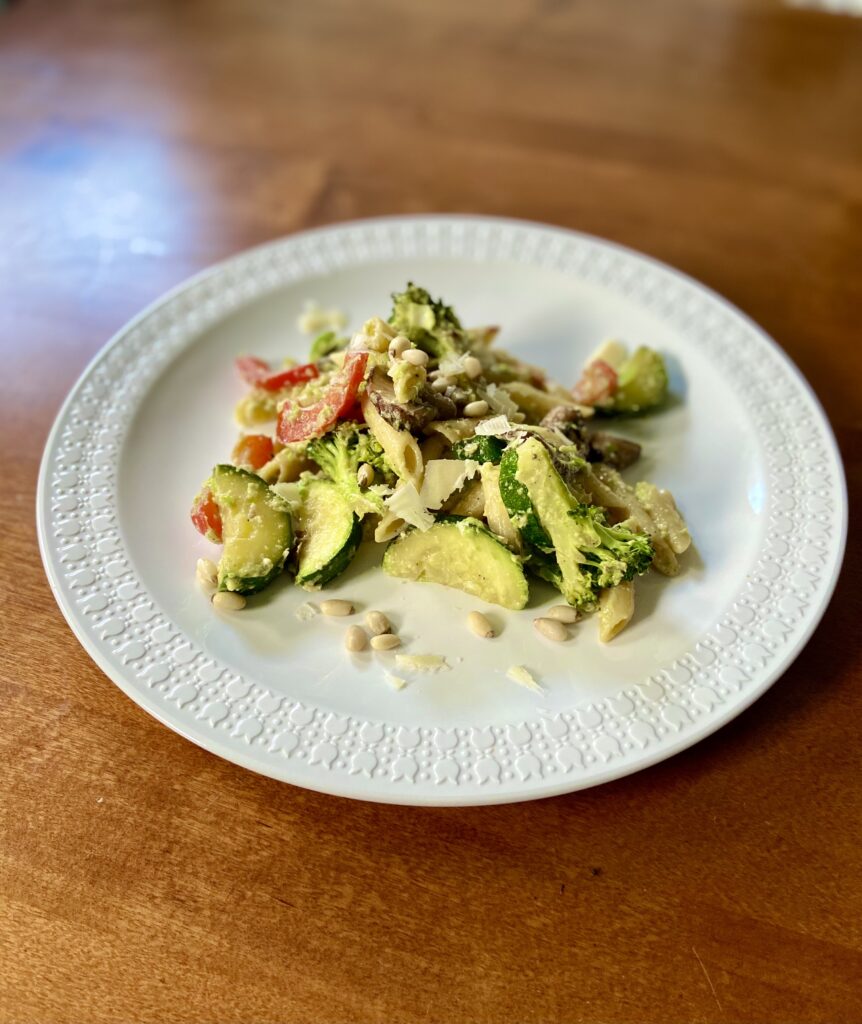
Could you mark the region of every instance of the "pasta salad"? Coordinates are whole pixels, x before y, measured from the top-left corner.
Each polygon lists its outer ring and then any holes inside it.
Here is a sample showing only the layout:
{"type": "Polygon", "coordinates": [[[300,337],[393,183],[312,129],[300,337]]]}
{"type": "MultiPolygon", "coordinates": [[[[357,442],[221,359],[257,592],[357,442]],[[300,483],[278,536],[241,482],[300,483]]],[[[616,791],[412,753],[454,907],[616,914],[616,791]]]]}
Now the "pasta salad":
{"type": "Polygon", "coordinates": [[[643,346],[631,352],[618,341],[605,342],[587,362],[579,379],[570,389],[495,345],[498,327],[465,328],[453,309],[412,283],[394,297],[389,319],[372,318],[352,337],[335,327],[315,337],[306,364],[287,361],[279,368],[251,355],[238,358],[236,367],[247,389],[234,411],[242,432],[229,461],[215,466],[192,505],[194,527],[222,548],[218,564],[205,571],[223,607],[241,607],[245,596],[262,590],[287,568],[301,588],[319,591],[345,571],[363,542],[386,545],[381,569],[394,577],[455,587],[489,603],[518,611],[528,603],[530,578],[538,577],[558,589],[572,616],[598,612],[600,639],[610,641],[633,617],[635,580],[651,569],[672,577],[692,540],[671,493],[648,481],[629,482],[620,474],[638,461],[641,446],[605,429],[611,418],[645,414],[666,401],[669,379],[660,353],[643,346]]]}

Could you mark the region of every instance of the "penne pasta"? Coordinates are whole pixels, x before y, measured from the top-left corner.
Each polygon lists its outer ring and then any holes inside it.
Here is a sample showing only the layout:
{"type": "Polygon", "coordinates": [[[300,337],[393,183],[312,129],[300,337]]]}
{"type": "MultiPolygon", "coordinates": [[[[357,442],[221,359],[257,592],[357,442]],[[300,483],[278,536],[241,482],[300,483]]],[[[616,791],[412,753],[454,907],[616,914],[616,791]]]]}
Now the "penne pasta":
{"type": "Polygon", "coordinates": [[[676,576],[679,571],[679,564],[673,549],[654,520],[638,498],[634,489],[625,483],[618,471],[599,464],[594,466],[583,474],[585,487],[595,502],[612,511],[619,513],[616,517],[619,521],[626,521],[649,537],[655,553],[652,566],[665,576],[676,576]]]}
{"type": "Polygon", "coordinates": [[[396,537],[403,529],[406,524],[404,520],[390,511],[380,518],[374,532],[374,540],[378,543],[386,543],[396,537]]]}
{"type": "Polygon", "coordinates": [[[619,584],[615,587],[603,590],[600,595],[598,612],[599,626],[599,639],[603,642],[608,642],[617,636],[626,626],[630,621],[634,612],[634,581],[627,581],[619,584]]]}
{"type": "Polygon", "coordinates": [[[473,436],[476,430],[477,420],[469,418],[447,420],[436,420],[429,423],[424,429],[425,433],[430,434],[438,433],[451,443],[473,436]]]}
{"type": "Polygon", "coordinates": [[[382,417],[366,392],[361,399],[361,406],[366,423],[383,450],[389,462],[399,477],[412,483],[419,490],[422,484],[424,463],[418,443],[409,432],[396,429],[382,417]]]}
{"type": "Polygon", "coordinates": [[[481,468],[481,478],[483,493],[483,515],[493,533],[500,537],[510,548],[518,553],[521,549],[520,535],[512,523],[501,496],[499,483],[500,469],[499,465],[484,463],[481,468]]]}
{"type": "Polygon", "coordinates": [[[684,553],[691,545],[691,537],[686,524],[675,503],[673,496],[670,491],[661,489],[655,485],[644,481],[637,484],[635,488],[635,494],[655,523],[662,535],[676,554],[684,553]]]}
{"type": "Polygon", "coordinates": [[[474,480],[468,482],[455,497],[454,501],[451,505],[447,502],[443,507],[449,514],[482,518],[484,514],[484,495],[481,480],[474,480]]]}
{"type": "Polygon", "coordinates": [[[259,476],[269,484],[289,483],[298,480],[303,471],[316,469],[315,464],[306,456],[304,446],[288,445],[275,454],[273,458],[257,471],[259,476]]]}

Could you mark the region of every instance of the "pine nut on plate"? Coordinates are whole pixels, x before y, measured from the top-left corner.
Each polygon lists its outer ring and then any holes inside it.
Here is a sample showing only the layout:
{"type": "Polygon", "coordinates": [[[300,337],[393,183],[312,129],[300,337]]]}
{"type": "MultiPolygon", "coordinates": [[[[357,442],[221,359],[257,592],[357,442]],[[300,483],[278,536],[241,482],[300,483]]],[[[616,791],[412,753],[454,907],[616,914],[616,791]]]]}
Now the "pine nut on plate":
{"type": "Polygon", "coordinates": [[[359,652],[364,650],[367,646],[367,637],[363,629],[357,625],[352,625],[347,630],[345,634],[344,645],[347,650],[353,652],[359,652]]]}
{"type": "Polygon", "coordinates": [[[380,651],[391,650],[401,645],[401,641],[398,636],[390,633],[383,633],[385,634],[376,635],[372,637],[370,642],[373,649],[380,651]]]}
{"type": "Polygon", "coordinates": [[[536,630],[542,635],[548,639],[555,642],[563,642],[567,640],[569,636],[564,624],[557,619],[545,618],[535,618],[533,624],[536,630]]]}
{"type": "Polygon", "coordinates": [[[213,594],[212,601],[213,606],[219,610],[239,610],[245,607],[246,603],[245,597],[241,594],[229,591],[224,591],[213,594]]]}
{"type": "Polygon", "coordinates": [[[370,610],[365,617],[365,624],[373,635],[381,635],[391,632],[390,622],[385,614],[376,610],[370,610]]]}
{"type": "Polygon", "coordinates": [[[578,613],[576,609],[569,605],[555,605],[547,611],[546,616],[548,618],[554,619],[565,624],[574,624],[578,619],[578,613]]]}
{"type": "Polygon", "coordinates": [[[353,614],[354,610],[354,605],[350,601],[339,599],[328,599],[320,603],[320,611],[327,616],[341,617],[353,614]]]}
{"type": "Polygon", "coordinates": [[[495,637],[496,633],[490,622],[485,615],[477,611],[471,611],[467,618],[467,623],[470,630],[478,637],[489,639],[495,637]]]}

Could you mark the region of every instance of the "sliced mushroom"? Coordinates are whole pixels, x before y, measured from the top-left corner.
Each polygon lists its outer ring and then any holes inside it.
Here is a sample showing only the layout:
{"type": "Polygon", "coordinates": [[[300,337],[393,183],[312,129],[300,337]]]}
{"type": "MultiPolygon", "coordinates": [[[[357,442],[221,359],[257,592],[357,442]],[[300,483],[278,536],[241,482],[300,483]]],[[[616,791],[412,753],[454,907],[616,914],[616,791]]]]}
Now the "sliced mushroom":
{"type": "Polygon", "coordinates": [[[417,398],[410,402],[400,403],[396,401],[393,382],[382,370],[376,369],[367,382],[367,394],[382,418],[396,428],[415,432],[420,431],[428,423],[440,417],[437,407],[429,398],[434,394],[428,389],[423,389],[417,398]]]}
{"type": "Polygon", "coordinates": [[[589,449],[584,419],[579,410],[571,405],[559,405],[550,410],[542,419],[540,426],[557,430],[577,447],[578,452],[581,456],[587,458],[589,449]]]}
{"type": "Polygon", "coordinates": [[[624,469],[631,465],[639,459],[641,452],[641,446],[636,442],[604,432],[594,432],[588,436],[589,449],[587,457],[590,462],[601,462],[616,469],[624,469]]]}

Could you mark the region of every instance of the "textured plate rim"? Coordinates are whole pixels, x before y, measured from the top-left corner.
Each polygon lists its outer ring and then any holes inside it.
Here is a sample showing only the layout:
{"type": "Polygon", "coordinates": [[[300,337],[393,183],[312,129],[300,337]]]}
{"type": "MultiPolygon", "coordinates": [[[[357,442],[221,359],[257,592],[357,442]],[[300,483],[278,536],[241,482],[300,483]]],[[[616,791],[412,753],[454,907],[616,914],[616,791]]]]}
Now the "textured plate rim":
{"type": "Polygon", "coordinates": [[[61,405],[46,441],[37,484],[37,530],[40,552],[52,592],[73,633],[96,664],[131,699],[167,727],[205,749],[256,773],[330,794],[378,802],[432,806],[462,806],[506,803],[549,797],[599,785],[649,767],[679,753],[723,727],[765,693],[796,659],[818,626],[834,593],[844,556],[848,524],[847,492],[842,460],[829,421],[813,389],[791,359],[763,329],[720,294],[690,276],[650,256],[619,244],[577,231],[531,221],[470,214],[425,214],[379,217],[338,223],[285,236],[219,261],[183,281],[153,301],[119,329],[89,361],[61,405]],[[368,780],[319,770],[304,778],[288,760],[263,762],[215,734],[188,728],[179,714],[166,711],[146,690],[106,656],[105,651],[81,626],[79,613],[61,585],[59,569],[48,546],[47,489],[52,460],[64,419],[96,367],[139,326],[202,283],[249,259],[275,253],[286,245],[317,241],[349,231],[366,231],[400,225],[422,226],[459,225],[514,231],[539,232],[595,247],[649,267],[694,291],[756,336],[777,358],[794,384],[801,388],[812,407],[840,497],[832,517],[837,536],[832,545],[830,575],[821,582],[815,603],[806,612],[788,647],[744,692],[681,733],[637,754],[582,777],[563,775],[557,780],[543,779],[542,784],[466,792],[462,789],[419,792],[389,784],[389,788],[369,787],[368,780]]]}

